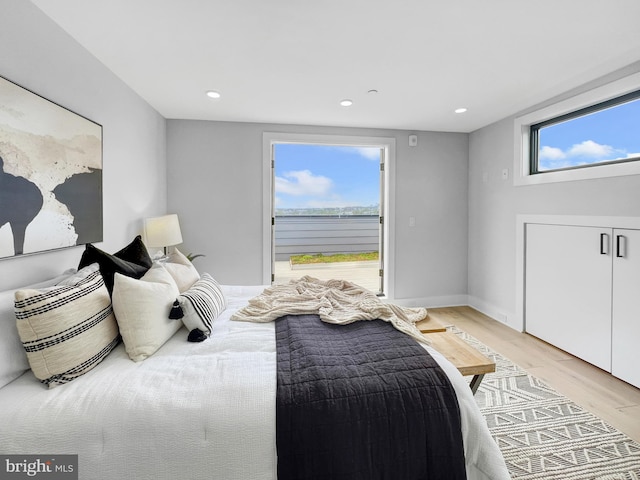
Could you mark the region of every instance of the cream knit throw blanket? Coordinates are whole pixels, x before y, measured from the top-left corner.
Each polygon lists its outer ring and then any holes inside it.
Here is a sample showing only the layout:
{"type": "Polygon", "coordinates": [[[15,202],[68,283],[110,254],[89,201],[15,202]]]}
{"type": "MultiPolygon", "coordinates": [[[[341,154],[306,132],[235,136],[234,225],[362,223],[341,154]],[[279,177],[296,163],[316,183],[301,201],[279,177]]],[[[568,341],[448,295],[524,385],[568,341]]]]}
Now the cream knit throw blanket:
{"type": "Polygon", "coordinates": [[[323,281],[309,276],[305,276],[297,280],[293,280],[289,283],[266,288],[260,295],[249,300],[248,305],[231,316],[231,320],[263,323],[270,322],[285,315],[318,314],[323,322],[335,324],[347,324],[357,321],[379,319],[389,322],[398,330],[411,336],[422,343],[428,343],[414,323],[427,317],[426,308],[408,308],[382,302],[374,293],[355,284],[344,280],[333,280],[323,281]]]}

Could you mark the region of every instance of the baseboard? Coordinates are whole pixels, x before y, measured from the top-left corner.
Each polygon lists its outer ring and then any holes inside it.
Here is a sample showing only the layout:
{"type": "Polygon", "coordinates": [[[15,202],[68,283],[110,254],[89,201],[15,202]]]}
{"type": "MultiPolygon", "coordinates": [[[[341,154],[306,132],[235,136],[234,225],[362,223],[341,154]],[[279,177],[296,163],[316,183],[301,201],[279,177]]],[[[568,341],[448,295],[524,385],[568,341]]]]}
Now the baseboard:
{"type": "Polygon", "coordinates": [[[468,305],[483,314],[518,331],[523,331],[522,325],[518,325],[516,319],[515,314],[508,312],[479,298],[469,295],[468,298],[468,305]]]}
{"type": "Polygon", "coordinates": [[[405,307],[421,307],[432,308],[462,306],[468,306],[491,318],[512,328],[518,331],[523,331],[523,326],[518,324],[515,314],[508,312],[479,298],[469,295],[459,294],[461,295],[436,296],[432,297],[414,298],[394,299],[392,303],[405,307]]]}

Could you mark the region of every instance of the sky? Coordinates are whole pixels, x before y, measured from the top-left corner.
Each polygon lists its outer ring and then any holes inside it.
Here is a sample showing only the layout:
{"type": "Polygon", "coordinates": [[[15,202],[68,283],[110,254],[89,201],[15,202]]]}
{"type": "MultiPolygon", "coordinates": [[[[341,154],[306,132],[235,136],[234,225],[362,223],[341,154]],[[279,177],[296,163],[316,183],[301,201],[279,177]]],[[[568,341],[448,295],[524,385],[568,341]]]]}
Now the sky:
{"type": "Polygon", "coordinates": [[[366,206],[378,205],[380,196],[380,149],[373,147],[359,147],[299,144],[275,144],[275,208],[316,208],[366,206]]]}
{"type": "Polygon", "coordinates": [[[540,170],[547,170],[640,156],[640,98],[636,100],[588,115],[546,127],[540,130],[539,145],[540,145],[539,158],[540,170]]]}

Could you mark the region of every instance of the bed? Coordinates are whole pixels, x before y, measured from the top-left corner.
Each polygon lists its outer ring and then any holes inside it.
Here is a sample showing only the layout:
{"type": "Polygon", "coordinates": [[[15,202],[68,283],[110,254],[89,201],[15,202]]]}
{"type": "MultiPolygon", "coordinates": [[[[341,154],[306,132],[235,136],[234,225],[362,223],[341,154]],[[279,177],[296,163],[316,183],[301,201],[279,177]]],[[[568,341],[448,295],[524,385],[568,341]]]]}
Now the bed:
{"type": "MultiPolygon", "coordinates": [[[[3,362],[20,367],[0,390],[0,454],[78,455],[80,479],[116,478],[161,479],[177,478],[239,480],[277,479],[276,420],[276,353],[275,324],[231,320],[231,316],[247,306],[249,300],[263,293],[266,286],[240,286],[218,285],[224,304],[210,325],[210,337],[200,342],[188,342],[189,326],[180,324],[156,350],[139,361],[132,361],[130,349],[121,341],[95,366],[78,377],[53,388],[46,388],[30,369],[20,373],[25,361],[0,351],[3,362]]],[[[509,478],[503,459],[475,403],[467,382],[451,364],[428,345],[423,345],[446,374],[455,390],[459,406],[467,479],[500,480],[509,478]]],[[[0,296],[0,321],[7,332],[15,321],[8,306],[12,292],[2,292],[0,296]]],[[[7,335],[1,348],[9,349],[7,335]]],[[[157,306],[146,304],[143,308],[154,310],[157,306]]],[[[61,282],[57,279],[36,288],[61,282]]],[[[118,276],[113,294],[117,293],[118,276]]]]}

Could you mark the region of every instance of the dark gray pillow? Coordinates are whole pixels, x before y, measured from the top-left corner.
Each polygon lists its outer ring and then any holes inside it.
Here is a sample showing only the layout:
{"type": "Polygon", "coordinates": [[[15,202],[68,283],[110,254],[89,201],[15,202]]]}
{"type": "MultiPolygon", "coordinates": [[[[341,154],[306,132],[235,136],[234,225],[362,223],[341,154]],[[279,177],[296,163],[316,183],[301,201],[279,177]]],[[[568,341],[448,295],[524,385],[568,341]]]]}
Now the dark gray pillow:
{"type": "Polygon", "coordinates": [[[114,254],[107,253],[91,244],[86,245],[77,270],[79,270],[93,263],[98,263],[102,275],[109,294],[113,292],[114,275],[116,272],[134,278],[139,279],[148,271],[152,264],[152,261],[144,244],[139,234],[131,243],[114,254]]]}

